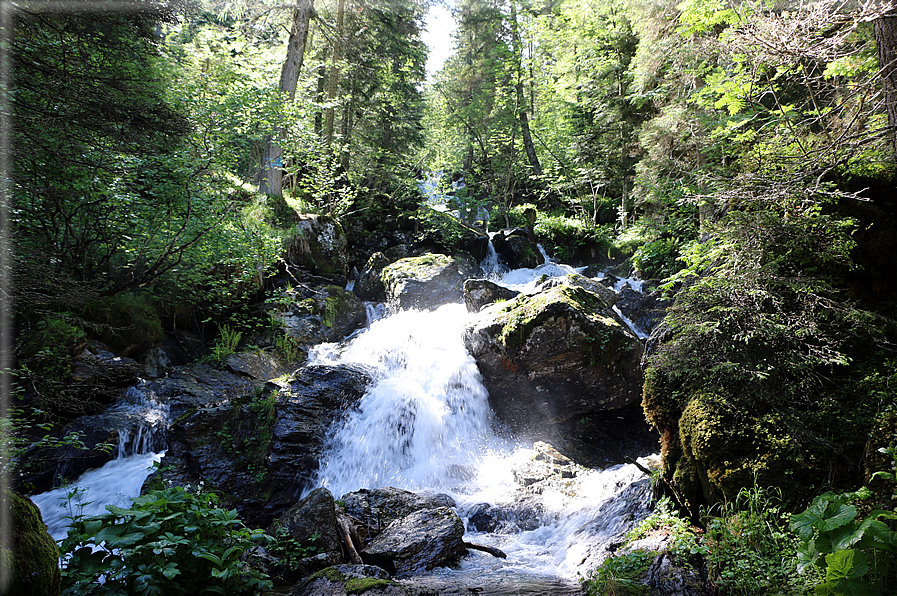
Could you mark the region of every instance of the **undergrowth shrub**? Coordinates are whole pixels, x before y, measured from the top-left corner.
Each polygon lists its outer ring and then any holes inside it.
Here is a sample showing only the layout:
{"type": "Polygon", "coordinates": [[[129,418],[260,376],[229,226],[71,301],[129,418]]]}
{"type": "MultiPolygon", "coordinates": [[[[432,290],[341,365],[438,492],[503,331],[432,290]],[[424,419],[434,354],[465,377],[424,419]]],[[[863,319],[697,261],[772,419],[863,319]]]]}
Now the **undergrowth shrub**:
{"type": "Polygon", "coordinates": [[[245,559],[255,543],[266,539],[262,530],[248,530],[238,518],[236,511],[219,508],[217,497],[208,493],[194,493],[180,487],[152,491],[135,499],[130,509],[107,505],[108,513],[89,517],[74,516],[68,535],[62,542],[63,564],[62,576],[63,594],[70,596],[85,594],[99,595],[160,596],[207,594],[255,594],[272,586],[265,573],[250,566],[245,559]]]}

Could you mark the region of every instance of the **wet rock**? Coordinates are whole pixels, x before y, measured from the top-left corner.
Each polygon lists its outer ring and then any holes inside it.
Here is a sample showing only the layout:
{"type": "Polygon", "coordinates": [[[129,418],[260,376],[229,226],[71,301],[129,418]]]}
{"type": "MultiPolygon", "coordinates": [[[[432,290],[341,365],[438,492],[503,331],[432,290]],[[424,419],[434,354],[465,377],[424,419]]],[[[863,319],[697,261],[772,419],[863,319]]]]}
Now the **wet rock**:
{"type": "Polygon", "coordinates": [[[314,274],[328,277],[337,276],[345,277],[348,272],[348,243],[346,235],[338,221],[330,216],[311,214],[297,214],[298,220],[292,231],[292,237],[286,257],[288,263],[305,267],[314,274]]]}
{"type": "Polygon", "coordinates": [[[199,403],[176,419],[169,432],[170,446],[160,477],[178,484],[185,484],[202,480],[233,498],[242,519],[251,527],[265,527],[294,504],[316,472],[328,431],[338,417],[361,398],[372,379],[370,370],[356,365],[302,367],[287,381],[278,384],[268,383],[259,395],[252,385],[241,396],[206,396],[206,405],[199,403]]]}
{"type": "Polygon", "coordinates": [[[544,262],[544,258],[540,252],[535,242],[529,238],[528,230],[522,228],[503,229],[492,237],[493,246],[500,257],[511,269],[524,268],[535,268],[544,262]]]}
{"type": "Polygon", "coordinates": [[[421,256],[402,259],[384,268],[381,277],[386,291],[388,303],[394,312],[413,308],[422,309],[433,309],[444,304],[461,302],[462,296],[462,285],[464,280],[471,277],[476,268],[474,264],[460,257],[451,257],[440,254],[427,254],[421,256]]]}
{"type": "Polygon", "coordinates": [[[389,258],[381,252],[377,252],[371,256],[358,276],[352,291],[362,300],[382,302],[386,300],[386,291],[380,276],[383,269],[390,264],[389,258]]]}
{"type": "Polygon", "coordinates": [[[56,596],[60,593],[61,575],[59,564],[59,550],[42,519],[40,511],[31,500],[16,493],[8,492],[4,486],[0,506],[9,512],[9,523],[3,531],[12,530],[11,539],[0,544],[0,556],[8,566],[4,579],[6,583],[4,594],[38,596],[56,596]]]}
{"type": "Polygon", "coordinates": [[[624,315],[631,320],[638,329],[646,334],[650,334],[653,330],[662,320],[671,302],[663,299],[661,292],[657,291],[646,293],[635,291],[627,285],[620,290],[617,306],[624,315]]]}
{"type": "Polygon", "coordinates": [[[473,507],[468,514],[468,530],[473,531],[503,534],[510,534],[538,529],[542,524],[543,508],[541,504],[533,501],[521,500],[521,501],[509,504],[494,504],[482,503],[473,507]]]}
{"type": "Polygon", "coordinates": [[[462,521],[454,511],[446,506],[441,508],[419,510],[392,523],[366,546],[360,554],[366,563],[374,564],[396,574],[409,574],[431,570],[435,568],[454,565],[467,552],[462,539],[464,528],[462,521]]]}
{"type": "Polygon", "coordinates": [[[225,360],[225,367],[231,372],[247,376],[253,379],[260,380],[267,380],[284,375],[289,371],[279,363],[277,359],[270,354],[260,350],[256,350],[249,352],[242,352],[229,355],[225,360]]]}
{"type": "Polygon", "coordinates": [[[310,493],[277,519],[266,531],[268,535],[279,537],[287,537],[306,547],[316,547],[326,554],[341,553],[340,541],[334,499],[331,493],[325,488],[318,488],[310,493]]]}
{"type": "Polygon", "coordinates": [[[61,440],[55,447],[29,448],[17,467],[16,485],[23,491],[32,494],[46,491],[59,486],[66,481],[72,481],[88,470],[100,467],[117,456],[121,447],[125,448],[125,455],[148,450],[160,451],[166,448],[164,428],[167,416],[167,406],[160,404],[155,408],[137,407],[139,395],[132,388],[119,393],[119,399],[99,414],[81,416],[65,425],[54,434],[61,440]],[[66,440],[65,437],[77,437],[77,440],[66,440]]]}
{"type": "Polygon", "coordinates": [[[384,487],[376,489],[364,489],[342,496],[340,500],[346,513],[375,528],[381,528],[416,511],[427,509],[435,509],[441,507],[456,507],[455,502],[449,495],[431,492],[416,493],[392,487],[384,487]]]}
{"type": "Polygon", "coordinates": [[[478,312],[485,306],[500,301],[509,300],[517,296],[519,292],[506,288],[488,280],[482,279],[466,279],[463,284],[464,301],[468,312],[478,312]]]}
{"type": "Polygon", "coordinates": [[[322,570],[310,576],[289,591],[289,596],[344,596],[348,594],[359,594],[363,593],[369,596],[410,596],[405,588],[389,579],[389,574],[384,570],[373,565],[337,565],[322,570]]]}
{"type": "Polygon", "coordinates": [[[564,276],[550,279],[539,286],[539,290],[545,290],[562,285],[566,285],[579,287],[599,296],[604,303],[609,307],[613,306],[618,302],[619,298],[618,294],[598,281],[577,273],[571,273],[564,276]]]}
{"type": "Polygon", "coordinates": [[[476,360],[489,392],[489,401],[498,416],[516,431],[532,439],[548,441],[566,450],[565,433],[557,432],[562,424],[575,422],[585,416],[617,409],[638,402],[641,396],[641,343],[600,296],[577,286],[559,285],[532,295],[521,295],[512,300],[487,307],[464,329],[464,344],[476,360]]]}
{"type": "Polygon", "coordinates": [[[332,284],[302,284],[292,288],[281,288],[271,302],[275,306],[267,311],[273,322],[290,341],[294,349],[301,351],[301,356],[297,357],[299,361],[304,360],[309,348],[323,342],[339,341],[365,324],[366,318],[364,305],[354,293],[332,284]]]}

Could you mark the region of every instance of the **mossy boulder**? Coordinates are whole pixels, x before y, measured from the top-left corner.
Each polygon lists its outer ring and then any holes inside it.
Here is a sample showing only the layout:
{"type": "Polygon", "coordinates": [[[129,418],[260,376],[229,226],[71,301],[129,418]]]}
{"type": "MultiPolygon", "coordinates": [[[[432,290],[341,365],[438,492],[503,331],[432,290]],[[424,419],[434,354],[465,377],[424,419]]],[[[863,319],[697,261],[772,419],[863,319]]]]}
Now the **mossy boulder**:
{"type": "Polygon", "coordinates": [[[421,256],[401,259],[387,266],[382,270],[381,277],[390,307],[395,311],[410,309],[433,309],[444,304],[461,302],[464,279],[472,278],[477,266],[462,257],[452,257],[441,254],[426,254],[421,256]]]}
{"type": "Polygon", "coordinates": [[[569,285],[557,285],[531,295],[524,295],[486,307],[464,330],[464,343],[477,362],[490,395],[490,403],[498,416],[515,430],[535,440],[544,440],[561,447],[565,445],[560,426],[585,416],[625,407],[639,400],[642,377],[639,366],[642,353],[641,343],[600,296],[580,287],[569,285]]]}
{"type": "Polygon", "coordinates": [[[370,596],[407,596],[412,593],[400,584],[389,579],[389,574],[384,570],[373,565],[336,565],[321,570],[309,576],[290,590],[289,596],[347,596],[359,594],[366,594],[370,596]]]}
{"type": "Polygon", "coordinates": [[[328,277],[345,277],[348,272],[348,242],[347,237],[340,223],[335,219],[326,215],[308,214],[298,214],[287,249],[287,259],[289,263],[304,267],[316,275],[328,277]]]}
{"type": "Polygon", "coordinates": [[[544,258],[539,250],[537,245],[531,237],[527,229],[523,228],[513,228],[500,231],[492,237],[493,246],[500,257],[511,269],[524,268],[535,268],[544,262],[544,258]]]}
{"type": "Polygon", "coordinates": [[[10,582],[2,593],[5,596],[56,596],[60,594],[61,586],[61,574],[59,564],[59,550],[42,519],[40,511],[28,498],[12,492],[5,492],[0,506],[8,507],[11,515],[12,539],[9,544],[13,550],[1,549],[0,553],[11,572],[10,582]]]}
{"type": "Polygon", "coordinates": [[[649,370],[645,383],[642,403],[647,419],[660,433],[664,476],[670,480],[677,493],[676,497],[695,519],[703,506],[735,498],[742,488],[757,483],[762,486],[774,485],[781,488],[786,499],[798,502],[806,500],[811,492],[820,456],[801,448],[801,430],[796,421],[771,408],[757,407],[753,409],[739,408],[735,397],[722,390],[681,392],[674,397],[667,394],[655,371],[649,370]]]}

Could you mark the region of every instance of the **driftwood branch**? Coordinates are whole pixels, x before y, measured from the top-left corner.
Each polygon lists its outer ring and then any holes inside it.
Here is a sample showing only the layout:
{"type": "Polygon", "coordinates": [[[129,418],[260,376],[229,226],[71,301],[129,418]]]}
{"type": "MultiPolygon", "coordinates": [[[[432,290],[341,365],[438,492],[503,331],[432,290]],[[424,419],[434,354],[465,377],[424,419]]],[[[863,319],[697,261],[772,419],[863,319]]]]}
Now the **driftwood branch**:
{"type": "Polygon", "coordinates": [[[499,549],[492,547],[475,543],[463,542],[463,544],[467,549],[477,550],[489,553],[495,557],[504,559],[508,557],[504,552],[499,549]]]}

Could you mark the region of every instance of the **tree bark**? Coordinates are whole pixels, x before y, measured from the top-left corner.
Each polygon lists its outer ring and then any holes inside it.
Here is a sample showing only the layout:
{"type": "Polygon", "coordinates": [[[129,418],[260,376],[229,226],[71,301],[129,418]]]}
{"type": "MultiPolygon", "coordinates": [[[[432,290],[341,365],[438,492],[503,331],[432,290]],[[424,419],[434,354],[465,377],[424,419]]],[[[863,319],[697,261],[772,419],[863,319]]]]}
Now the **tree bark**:
{"type": "Polygon", "coordinates": [[[335,112],[333,104],[336,100],[339,88],[340,70],[339,64],[342,59],[343,29],[344,20],[345,0],[338,0],[336,29],[332,57],[333,64],[331,65],[327,87],[327,100],[330,105],[325,109],[324,128],[324,139],[325,145],[329,148],[333,142],[335,123],[335,112]]]}
{"type": "Polygon", "coordinates": [[[534,176],[540,177],[543,172],[534,144],[530,130],[528,120],[526,98],[524,91],[524,83],[522,46],[519,34],[516,5],[512,0],[510,20],[516,75],[515,88],[518,114],[525,151],[534,176]]]}
{"type": "MultiPolygon", "coordinates": [[[[287,46],[287,55],[282,67],[279,85],[280,91],[286,93],[290,102],[294,99],[299,76],[303,64],[305,50],[309,29],[309,24],[313,11],[314,0],[300,0],[293,9],[291,31],[287,46]]],[[[266,171],[260,182],[259,189],[261,193],[278,196],[282,196],[282,143],[286,136],[286,131],[284,127],[278,125],[275,136],[267,140],[263,166],[266,171]]]]}
{"type": "Polygon", "coordinates": [[[893,9],[873,22],[874,32],[878,53],[883,93],[889,128],[889,138],[891,149],[897,151],[897,11],[893,9]]]}

